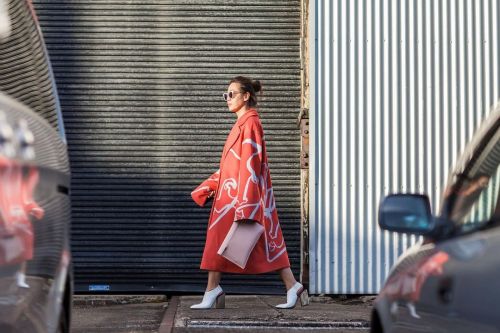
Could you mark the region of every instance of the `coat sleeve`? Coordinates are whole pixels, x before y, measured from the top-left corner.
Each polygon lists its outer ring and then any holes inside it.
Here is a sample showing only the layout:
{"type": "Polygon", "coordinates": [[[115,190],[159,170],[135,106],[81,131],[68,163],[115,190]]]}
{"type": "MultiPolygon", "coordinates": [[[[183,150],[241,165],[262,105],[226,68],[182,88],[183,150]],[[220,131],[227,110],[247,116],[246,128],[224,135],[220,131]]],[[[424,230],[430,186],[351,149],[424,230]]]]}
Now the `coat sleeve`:
{"type": "Polygon", "coordinates": [[[202,207],[206,204],[207,200],[214,195],[214,193],[217,189],[219,183],[220,175],[220,170],[218,170],[200,184],[191,194],[193,201],[197,204],[202,207]]]}
{"type": "Polygon", "coordinates": [[[256,124],[251,124],[243,129],[241,145],[241,153],[239,167],[239,177],[238,196],[235,208],[235,221],[244,220],[253,220],[260,221],[261,217],[261,187],[263,152],[263,135],[261,127],[256,124]]]}

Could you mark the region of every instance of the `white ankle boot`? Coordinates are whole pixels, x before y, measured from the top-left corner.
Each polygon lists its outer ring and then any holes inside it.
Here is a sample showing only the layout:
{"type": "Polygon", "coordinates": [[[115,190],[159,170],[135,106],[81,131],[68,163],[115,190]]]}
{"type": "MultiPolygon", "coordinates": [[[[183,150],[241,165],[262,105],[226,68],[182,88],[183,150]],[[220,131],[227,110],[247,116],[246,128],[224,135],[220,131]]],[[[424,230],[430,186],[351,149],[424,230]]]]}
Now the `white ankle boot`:
{"type": "Polygon", "coordinates": [[[25,288],[30,288],[30,287],[26,282],[26,276],[25,274],[21,272],[17,272],[16,275],[16,280],[18,287],[25,288]]]}
{"type": "Polygon", "coordinates": [[[307,291],[300,282],[296,282],[294,286],[290,288],[287,292],[287,303],[277,305],[276,308],[285,309],[287,309],[294,308],[299,300],[300,298],[300,303],[303,307],[309,304],[309,300],[307,291]]]}
{"type": "Polygon", "coordinates": [[[204,293],[203,299],[201,303],[193,305],[189,308],[194,309],[209,309],[214,307],[220,309],[225,309],[225,295],[221,287],[217,285],[217,287],[211,290],[204,293]]]}

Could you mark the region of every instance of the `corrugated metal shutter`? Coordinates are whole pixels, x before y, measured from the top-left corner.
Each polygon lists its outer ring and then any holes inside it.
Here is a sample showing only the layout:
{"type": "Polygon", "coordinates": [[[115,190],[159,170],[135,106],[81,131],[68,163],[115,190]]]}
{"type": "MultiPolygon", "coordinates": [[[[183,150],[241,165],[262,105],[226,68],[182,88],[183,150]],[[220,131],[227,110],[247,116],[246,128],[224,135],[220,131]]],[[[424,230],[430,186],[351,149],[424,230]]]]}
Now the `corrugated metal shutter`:
{"type": "MultiPolygon", "coordinates": [[[[300,56],[299,51],[300,1],[191,1],[82,1],[69,3],[61,0],[37,0],[35,5],[53,64],[66,126],[72,168],[73,228],[72,233],[76,291],[86,291],[91,284],[110,285],[111,291],[183,291],[202,290],[207,275],[198,269],[203,247],[209,210],[197,208],[190,198],[191,189],[217,169],[224,141],[235,119],[227,110],[221,96],[230,78],[240,74],[261,79],[265,91],[261,99],[261,114],[266,135],[277,204],[293,267],[296,273],[299,269],[300,219],[299,132],[295,124],[300,105],[300,56]]],[[[227,276],[223,281],[226,290],[270,291],[281,285],[276,274],[259,276],[227,276]]]]}
{"type": "Polygon", "coordinates": [[[416,241],[415,237],[382,232],[376,223],[379,200],[389,193],[400,192],[429,193],[434,213],[439,212],[442,190],[450,168],[493,103],[500,98],[500,1],[401,1],[397,0],[369,1],[340,0],[311,2],[315,20],[313,44],[315,81],[312,88],[311,137],[311,205],[310,241],[311,261],[311,290],[316,293],[351,294],[378,292],[390,269],[402,252],[416,241]]]}

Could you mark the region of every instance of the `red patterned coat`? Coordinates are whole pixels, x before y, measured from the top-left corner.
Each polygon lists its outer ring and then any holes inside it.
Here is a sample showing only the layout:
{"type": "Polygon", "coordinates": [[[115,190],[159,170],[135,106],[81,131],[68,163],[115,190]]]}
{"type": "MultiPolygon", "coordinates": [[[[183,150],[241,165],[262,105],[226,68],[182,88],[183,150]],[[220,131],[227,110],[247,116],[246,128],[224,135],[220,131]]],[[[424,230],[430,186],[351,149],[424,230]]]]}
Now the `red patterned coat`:
{"type": "Polygon", "coordinates": [[[250,274],[265,273],[283,268],[290,267],[288,256],[276,209],[266,151],[262,126],[257,111],[251,109],[239,118],[233,127],[226,141],[220,163],[220,169],[212,175],[192,192],[192,199],[202,207],[210,196],[215,195],[209,220],[205,247],[200,269],[224,272],[250,274]],[[256,221],[264,226],[265,230],[250,256],[246,268],[242,269],[216,253],[233,223],[233,221],[248,219],[256,221]]]}

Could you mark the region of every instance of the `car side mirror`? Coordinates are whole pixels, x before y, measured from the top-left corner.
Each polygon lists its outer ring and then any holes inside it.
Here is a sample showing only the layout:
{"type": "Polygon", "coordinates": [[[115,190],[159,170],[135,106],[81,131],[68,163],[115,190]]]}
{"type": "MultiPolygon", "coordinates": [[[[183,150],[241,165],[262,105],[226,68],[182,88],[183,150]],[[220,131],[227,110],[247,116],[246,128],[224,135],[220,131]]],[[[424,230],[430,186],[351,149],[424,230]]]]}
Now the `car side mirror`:
{"type": "Polygon", "coordinates": [[[431,213],[430,202],[428,196],[416,194],[397,194],[391,195],[384,198],[379,207],[379,225],[381,229],[391,231],[425,236],[433,232],[435,227],[435,220],[431,213]]]}

